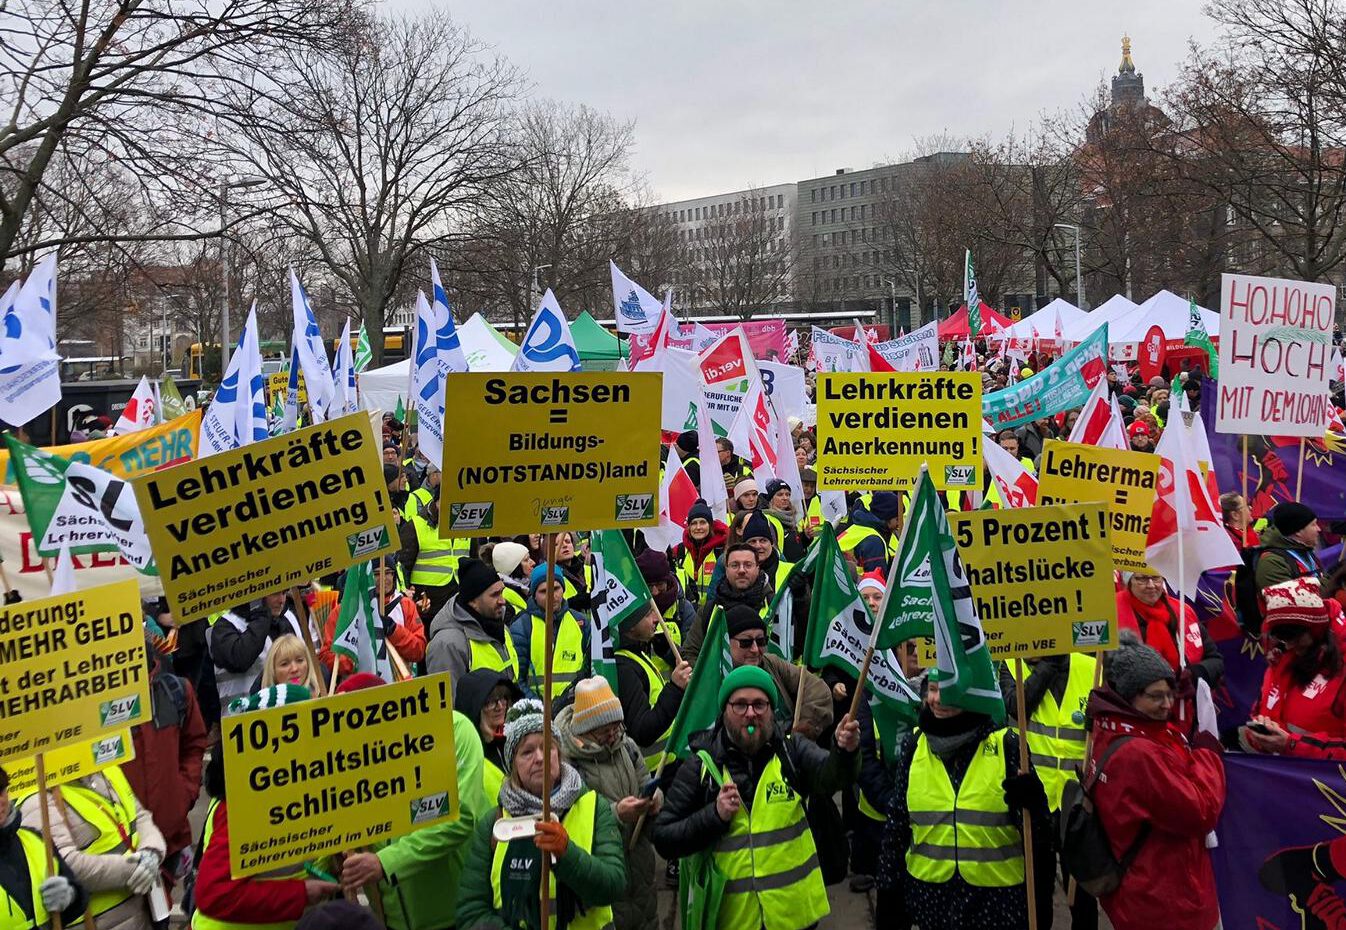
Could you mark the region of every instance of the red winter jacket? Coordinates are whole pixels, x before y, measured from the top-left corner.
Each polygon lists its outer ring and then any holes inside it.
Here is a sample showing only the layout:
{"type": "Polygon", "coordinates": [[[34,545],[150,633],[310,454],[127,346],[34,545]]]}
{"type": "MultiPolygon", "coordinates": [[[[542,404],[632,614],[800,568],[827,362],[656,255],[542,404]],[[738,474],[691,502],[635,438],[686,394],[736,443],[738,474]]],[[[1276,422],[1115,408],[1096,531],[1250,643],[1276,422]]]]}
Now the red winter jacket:
{"type": "Polygon", "coordinates": [[[1290,734],[1283,755],[1340,760],[1346,760],[1346,669],[1330,677],[1322,673],[1306,684],[1298,683],[1289,670],[1295,656],[1286,652],[1265,673],[1260,697],[1252,709],[1252,715],[1266,715],[1290,734]]]}
{"type": "Polygon", "coordinates": [[[214,809],[212,836],[200,860],[195,893],[195,902],[199,911],[219,921],[241,924],[271,924],[298,920],[308,904],[304,879],[284,880],[260,879],[253,877],[233,879],[230,872],[227,803],[222,801],[214,809]]]}
{"type": "Polygon", "coordinates": [[[1129,850],[1143,823],[1150,823],[1150,830],[1116,892],[1100,900],[1115,930],[1153,930],[1160,927],[1212,930],[1220,917],[1213,867],[1203,839],[1216,826],[1225,798],[1225,775],[1220,753],[1204,748],[1191,748],[1175,726],[1142,716],[1110,688],[1098,688],[1091,694],[1088,711],[1095,730],[1089,773],[1091,777],[1096,761],[1113,741],[1123,735],[1133,737],[1110,758],[1094,790],[1096,809],[1115,854],[1119,859],[1129,850]]]}
{"type": "MultiPolygon", "coordinates": [[[[400,598],[402,610],[402,622],[397,623],[387,640],[408,665],[424,661],[426,648],[426,633],[417,609],[411,598],[402,594],[400,598]]],[[[333,609],[324,623],[322,644],[319,650],[319,659],[330,670],[334,657],[339,663],[339,676],[344,677],[352,673],[354,666],[351,660],[343,655],[338,657],[332,653],[331,648],[340,611],[333,609]]]]}
{"type": "MultiPolygon", "coordinates": [[[[197,800],[202,782],[202,762],[207,743],[207,732],[193,687],[186,680],[179,678],[181,706],[174,700],[172,691],[163,687],[158,676],[167,672],[155,671],[151,679],[151,720],[132,728],[135,758],[120,765],[137,798],[150,812],[166,843],[166,852],[170,855],[191,845],[193,841],[188,815],[197,800]],[[155,722],[176,721],[159,727],[155,722]]],[[[155,660],[162,665],[163,661],[156,653],[155,660]]]]}

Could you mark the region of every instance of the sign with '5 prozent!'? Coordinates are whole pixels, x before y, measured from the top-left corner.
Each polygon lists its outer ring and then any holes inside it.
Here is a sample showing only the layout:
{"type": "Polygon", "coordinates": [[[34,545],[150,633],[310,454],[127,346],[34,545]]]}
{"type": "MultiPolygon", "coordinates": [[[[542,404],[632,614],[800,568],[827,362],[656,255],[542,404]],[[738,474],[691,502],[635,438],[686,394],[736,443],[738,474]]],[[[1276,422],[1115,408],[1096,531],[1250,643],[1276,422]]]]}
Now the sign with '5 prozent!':
{"type": "Polygon", "coordinates": [[[137,478],[134,489],[171,609],[179,622],[192,621],[394,550],[396,535],[379,452],[367,413],[357,413],[137,478]]]}
{"type": "Polygon", "coordinates": [[[439,530],[441,537],[488,536],[650,526],[659,522],[659,453],[662,376],[658,373],[594,373],[568,374],[536,373],[455,374],[446,379],[445,411],[451,411],[456,437],[444,443],[439,530]]]}

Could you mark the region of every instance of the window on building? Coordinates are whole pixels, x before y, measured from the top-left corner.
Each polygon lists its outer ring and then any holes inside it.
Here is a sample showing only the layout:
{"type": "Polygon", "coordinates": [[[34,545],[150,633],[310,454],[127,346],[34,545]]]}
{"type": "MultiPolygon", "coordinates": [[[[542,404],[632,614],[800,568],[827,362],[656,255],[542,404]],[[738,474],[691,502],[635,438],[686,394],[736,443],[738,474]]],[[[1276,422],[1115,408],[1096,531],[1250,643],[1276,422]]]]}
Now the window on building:
{"type": "Polygon", "coordinates": [[[850,196],[853,197],[857,196],[858,183],[853,181],[854,182],[850,182],[850,196]]]}
{"type": "Polygon", "coordinates": [[[812,188],[814,189],[810,189],[810,203],[817,203],[817,194],[818,192],[816,188],[812,188]]]}
{"type": "Polygon", "coordinates": [[[860,194],[863,196],[867,195],[868,191],[869,181],[863,179],[860,183],[860,194]]]}

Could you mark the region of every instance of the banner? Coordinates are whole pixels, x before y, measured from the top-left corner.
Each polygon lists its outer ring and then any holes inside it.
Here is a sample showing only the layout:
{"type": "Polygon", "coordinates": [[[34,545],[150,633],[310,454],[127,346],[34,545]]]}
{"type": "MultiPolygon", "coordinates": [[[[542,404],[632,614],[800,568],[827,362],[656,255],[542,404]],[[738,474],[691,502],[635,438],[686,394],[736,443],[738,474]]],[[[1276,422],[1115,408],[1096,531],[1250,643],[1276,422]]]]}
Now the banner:
{"type": "Polygon", "coordinates": [[[828,373],[817,376],[819,490],[903,490],[913,486],[922,464],[929,466],[931,478],[938,489],[981,489],[981,379],[976,372],[935,372],[927,373],[828,373]]]}
{"type": "Polygon", "coordinates": [[[65,595],[0,607],[0,764],[105,736],[150,718],[148,674],[139,591],[134,583],[126,581],[65,595]]]}
{"type": "MultiPolygon", "coordinates": [[[[89,741],[72,744],[44,753],[45,785],[48,789],[86,777],[110,766],[126,763],[136,758],[131,731],[129,727],[89,741]]],[[[9,777],[9,792],[13,798],[22,798],[37,791],[37,785],[35,757],[6,763],[5,770],[9,777]]]]}
{"type": "Polygon", "coordinates": [[[1109,535],[1116,569],[1123,571],[1149,571],[1145,556],[1152,511],[1158,486],[1159,456],[1149,453],[1116,450],[1051,440],[1044,443],[1039,474],[1038,500],[1041,505],[1099,502],[1109,509],[1109,535]]]}
{"type": "Polygon", "coordinates": [[[229,796],[253,800],[230,808],[230,865],[234,878],[258,874],[392,839],[460,817],[449,675],[438,675],[227,717],[220,737],[226,755],[226,791],[229,796]]]}
{"type": "Polygon", "coordinates": [[[933,321],[908,334],[895,339],[875,343],[873,347],[896,371],[930,371],[939,368],[937,322],[933,321]]]}
{"type": "Polygon", "coordinates": [[[445,409],[452,410],[459,433],[472,441],[445,444],[440,498],[440,536],[493,536],[657,525],[661,375],[656,373],[594,372],[568,374],[529,373],[456,375],[448,379],[445,409]]]}
{"type": "MultiPolygon", "coordinates": [[[[195,458],[197,454],[199,431],[203,410],[198,409],[170,421],[132,434],[79,443],[43,448],[47,452],[108,471],[119,477],[129,478],[146,471],[165,468],[195,458]]],[[[0,468],[4,470],[4,485],[15,485],[16,481],[7,450],[0,448],[0,468]]]]}
{"type": "Polygon", "coordinates": [[[818,372],[864,372],[869,370],[867,344],[848,340],[815,326],[812,330],[811,341],[811,354],[818,372]]]}
{"type": "Polygon", "coordinates": [[[996,431],[1011,427],[1015,427],[1071,409],[1081,407],[1086,403],[1095,384],[1105,376],[1108,341],[1108,328],[1105,324],[1056,361],[1032,377],[999,391],[986,395],[983,401],[983,412],[996,431]]]}
{"type": "Polygon", "coordinates": [[[1142,340],[1139,351],[1138,368],[1142,383],[1148,384],[1151,379],[1160,375],[1165,361],[1165,339],[1163,329],[1156,324],[1151,326],[1142,340]]]}
{"type": "Polygon", "coordinates": [[[698,327],[718,336],[736,329],[742,329],[753,357],[759,361],[784,362],[789,358],[786,321],[779,319],[763,319],[738,322],[711,322],[697,325],[698,327]]]}
{"type": "Polygon", "coordinates": [[[356,413],[138,478],[133,484],[170,607],[179,623],[185,623],[395,550],[397,535],[387,497],[380,449],[367,414],[356,413]]]}
{"type": "Polygon", "coordinates": [[[1285,436],[1319,437],[1327,420],[1329,380],[1336,375],[1332,360],[1332,338],[1335,319],[1335,285],[1241,275],[1223,274],[1222,279],[1218,365],[1221,373],[1215,431],[1221,433],[1272,433],[1285,436]]]}

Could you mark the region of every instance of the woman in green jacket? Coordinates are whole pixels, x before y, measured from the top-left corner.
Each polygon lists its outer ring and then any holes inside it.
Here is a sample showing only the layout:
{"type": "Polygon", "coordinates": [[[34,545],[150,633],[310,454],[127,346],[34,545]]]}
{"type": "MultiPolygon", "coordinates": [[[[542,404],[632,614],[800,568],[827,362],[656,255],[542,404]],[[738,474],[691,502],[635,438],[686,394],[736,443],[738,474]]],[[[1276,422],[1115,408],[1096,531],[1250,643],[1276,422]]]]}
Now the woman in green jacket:
{"type": "Polygon", "coordinates": [[[550,821],[541,820],[543,777],[543,720],[541,703],[528,699],[516,703],[507,714],[505,756],[510,772],[500,792],[500,807],[479,822],[460,883],[457,916],[458,930],[540,930],[541,855],[550,855],[549,912],[557,930],[605,930],[613,924],[611,905],[623,896],[627,882],[621,834],[609,804],[585,785],[577,770],[559,760],[559,735],[553,730],[550,765],[550,821]],[[493,838],[493,828],[500,817],[537,817],[535,835],[500,842],[493,838]]]}

